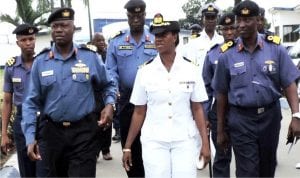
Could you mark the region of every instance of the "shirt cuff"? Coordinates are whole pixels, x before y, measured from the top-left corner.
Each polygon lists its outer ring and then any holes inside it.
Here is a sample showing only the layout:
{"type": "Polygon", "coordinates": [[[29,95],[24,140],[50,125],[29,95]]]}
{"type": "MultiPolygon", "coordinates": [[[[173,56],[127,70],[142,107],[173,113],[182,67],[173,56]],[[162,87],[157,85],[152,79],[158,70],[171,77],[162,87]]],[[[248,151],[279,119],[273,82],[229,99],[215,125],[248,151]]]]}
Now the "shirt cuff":
{"type": "Polygon", "coordinates": [[[30,144],[34,144],[35,138],[34,139],[34,134],[33,133],[25,135],[26,139],[26,146],[28,146],[30,144]]]}
{"type": "Polygon", "coordinates": [[[113,104],[116,103],[116,97],[109,95],[107,97],[106,95],[105,101],[105,105],[109,104],[113,104]]]}

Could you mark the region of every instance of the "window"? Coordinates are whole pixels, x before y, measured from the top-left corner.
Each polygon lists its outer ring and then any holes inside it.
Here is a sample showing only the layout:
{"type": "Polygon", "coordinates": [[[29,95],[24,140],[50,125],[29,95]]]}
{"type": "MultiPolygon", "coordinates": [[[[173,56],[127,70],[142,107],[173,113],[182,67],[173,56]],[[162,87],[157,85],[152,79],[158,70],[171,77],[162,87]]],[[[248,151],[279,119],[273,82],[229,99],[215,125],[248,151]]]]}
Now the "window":
{"type": "Polygon", "coordinates": [[[296,25],[284,25],[283,28],[283,42],[296,42],[299,38],[300,25],[298,24],[294,24],[296,25]]]}

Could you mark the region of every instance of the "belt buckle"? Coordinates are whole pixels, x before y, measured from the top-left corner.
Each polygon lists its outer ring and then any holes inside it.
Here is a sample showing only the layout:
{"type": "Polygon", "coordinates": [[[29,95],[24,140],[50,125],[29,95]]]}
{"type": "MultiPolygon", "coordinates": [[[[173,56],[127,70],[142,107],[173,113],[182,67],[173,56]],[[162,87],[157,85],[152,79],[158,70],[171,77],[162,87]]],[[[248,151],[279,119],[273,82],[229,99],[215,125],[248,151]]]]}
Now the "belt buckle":
{"type": "Polygon", "coordinates": [[[263,107],[257,109],[257,114],[260,114],[264,112],[265,110],[265,108],[263,107]]]}
{"type": "Polygon", "coordinates": [[[65,127],[69,127],[71,124],[71,122],[64,121],[63,123],[62,121],[62,125],[65,127]]]}

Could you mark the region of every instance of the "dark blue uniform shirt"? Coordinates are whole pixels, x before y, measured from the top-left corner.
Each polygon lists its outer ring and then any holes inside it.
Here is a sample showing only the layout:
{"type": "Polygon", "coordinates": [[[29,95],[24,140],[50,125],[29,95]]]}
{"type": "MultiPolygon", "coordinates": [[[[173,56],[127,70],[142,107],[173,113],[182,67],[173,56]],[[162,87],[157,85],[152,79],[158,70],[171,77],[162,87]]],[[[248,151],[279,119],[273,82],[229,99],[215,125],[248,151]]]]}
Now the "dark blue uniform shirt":
{"type": "Polygon", "coordinates": [[[288,86],[300,76],[299,72],[288,55],[286,49],[281,45],[266,41],[263,35],[258,35],[256,48],[252,54],[244,47],[242,40],[239,37],[236,42],[236,45],[230,48],[224,53],[222,53],[219,59],[214,79],[213,80],[213,87],[217,92],[224,93],[228,93],[228,99],[230,104],[245,107],[258,107],[270,104],[278,100],[281,96],[281,87],[284,88],[288,86]]]}
{"type": "Polygon", "coordinates": [[[22,105],[24,93],[25,93],[27,88],[31,69],[26,69],[25,65],[23,64],[21,56],[20,56],[13,58],[15,59],[15,63],[11,65],[7,65],[5,66],[4,75],[4,82],[3,91],[5,92],[12,93],[13,95],[13,102],[15,106],[20,106],[22,105]]]}
{"type": "Polygon", "coordinates": [[[108,50],[107,49],[106,65],[113,77],[119,88],[121,96],[120,105],[123,105],[123,103],[128,103],[135,79],[138,67],[144,63],[157,55],[157,52],[155,48],[154,41],[154,37],[149,31],[146,27],[139,43],[136,43],[131,35],[129,30],[122,32],[111,40],[108,50]]]}
{"type": "Polygon", "coordinates": [[[97,53],[74,44],[73,48],[65,59],[58,53],[54,45],[49,51],[42,53],[36,57],[32,67],[31,80],[29,86],[28,94],[23,104],[23,115],[22,128],[25,134],[26,140],[26,144],[33,143],[35,128],[35,113],[38,108],[41,107],[41,112],[49,116],[54,122],[69,121],[77,121],[93,111],[95,106],[94,91],[97,88],[102,88],[104,104],[115,103],[116,97],[116,87],[111,77],[108,73],[102,61],[98,56],[97,53]]]}

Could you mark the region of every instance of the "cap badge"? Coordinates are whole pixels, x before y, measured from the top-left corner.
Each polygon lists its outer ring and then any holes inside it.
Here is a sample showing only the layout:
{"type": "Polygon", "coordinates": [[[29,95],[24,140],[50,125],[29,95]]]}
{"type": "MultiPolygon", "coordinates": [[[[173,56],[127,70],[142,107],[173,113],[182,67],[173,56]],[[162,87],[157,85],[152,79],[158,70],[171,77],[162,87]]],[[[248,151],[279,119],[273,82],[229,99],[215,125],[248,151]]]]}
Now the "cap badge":
{"type": "Polygon", "coordinates": [[[70,16],[70,12],[65,10],[65,11],[62,12],[62,17],[69,17],[70,16]]]}
{"type": "Polygon", "coordinates": [[[141,8],[139,7],[137,7],[133,10],[136,12],[140,12],[141,10],[141,8]]]}
{"type": "Polygon", "coordinates": [[[34,30],[33,28],[29,28],[28,31],[29,34],[31,34],[35,31],[34,30]]]}
{"type": "Polygon", "coordinates": [[[156,24],[160,24],[164,21],[163,20],[162,16],[158,16],[156,17],[155,17],[153,21],[155,25],[156,24]]]}
{"type": "Polygon", "coordinates": [[[231,23],[231,19],[228,17],[226,17],[225,22],[227,24],[231,23]]]}
{"type": "Polygon", "coordinates": [[[244,8],[241,10],[241,14],[244,15],[249,15],[250,14],[250,10],[246,8],[244,8]]]}
{"type": "Polygon", "coordinates": [[[210,6],[206,9],[209,11],[214,11],[214,7],[210,6]]]}

